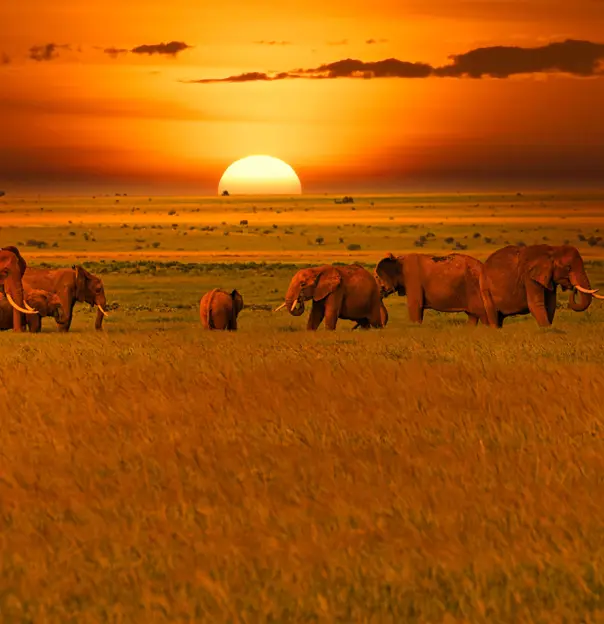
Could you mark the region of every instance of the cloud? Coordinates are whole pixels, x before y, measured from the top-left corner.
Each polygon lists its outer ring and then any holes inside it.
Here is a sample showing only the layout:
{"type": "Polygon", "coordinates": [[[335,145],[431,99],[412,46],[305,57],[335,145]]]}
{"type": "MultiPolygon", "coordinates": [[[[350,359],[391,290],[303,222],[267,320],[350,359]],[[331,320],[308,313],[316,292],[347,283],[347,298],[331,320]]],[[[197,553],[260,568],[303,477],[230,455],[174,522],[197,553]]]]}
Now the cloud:
{"type": "Polygon", "coordinates": [[[344,46],[349,44],[349,43],[348,39],[343,39],[335,41],[330,41],[326,42],[327,45],[332,46],[344,46]]]}
{"type": "Polygon", "coordinates": [[[404,61],[394,58],[371,62],[350,58],[307,69],[298,69],[272,74],[261,72],[249,72],[222,78],[207,78],[182,82],[203,84],[216,83],[237,83],[259,81],[276,81],[299,78],[314,79],[361,78],[426,78],[434,76],[460,78],[464,77],[481,78],[485,76],[503,78],[518,74],[555,73],[570,74],[579,77],[604,76],[604,44],[569,39],[564,41],[531,48],[515,46],[495,46],[478,48],[462,54],[450,56],[452,63],[441,67],[434,67],[426,63],[404,61]]]}
{"type": "Polygon", "coordinates": [[[480,78],[486,75],[497,78],[506,78],[512,75],[551,72],[561,72],[583,77],[603,74],[601,65],[604,58],[604,44],[568,39],[563,41],[532,48],[525,48],[514,46],[497,46],[478,48],[463,54],[449,56],[453,64],[435,69],[435,75],[439,76],[480,78]]]}
{"type": "Polygon", "coordinates": [[[0,65],[7,65],[11,63],[11,58],[8,54],[4,53],[3,52],[0,56],[0,65]]]}
{"type": "Polygon", "coordinates": [[[69,50],[70,46],[66,44],[60,45],[53,43],[46,43],[48,44],[33,46],[29,48],[29,58],[30,58],[39,62],[44,61],[50,61],[56,59],[59,55],[58,50],[61,49],[69,50]]]}
{"type": "Polygon", "coordinates": [[[107,54],[112,58],[118,58],[119,55],[128,53],[130,51],[127,49],[123,48],[109,47],[111,48],[106,48],[102,51],[107,54]]]}
{"type": "Polygon", "coordinates": [[[168,43],[152,44],[151,45],[147,44],[138,46],[130,50],[133,54],[146,54],[150,55],[157,54],[162,55],[175,56],[180,52],[193,47],[183,42],[176,41],[172,41],[168,43]]]}
{"type": "Polygon", "coordinates": [[[219,79],[204,79],[186,82],[206,84],[211,83],[227,82],[236,83],[258,81],[276,81],[299,78],[316,79],[332,79],[345,77],[364,78],[398,77],[413,78],[421,78],[429,76],[433,70],[432,66],[421,63],[410,63],[392,58],[375,62],[365,62],[354,59],[347,59],[324,65],[311,69],[298,69],[287,72],[282,72],[272,75],[259,72],[250,72],[219,79]]]}
{"type": "Polygon", "coordinates": [[[388,39],[380,38],[381,39],[370,38],[365,41],[366,44],[370,45],[374,44],[378,44],[387,43],[388,41],[388,39]]]}
{"type": "Polygon", "coordinates": [[[259,41],[255,41],[254,43],[258,45],[278,46],[282,46],[291,45],[292,43],[291,41],[287,41],[265,40],[261,40],[259,41]]]}

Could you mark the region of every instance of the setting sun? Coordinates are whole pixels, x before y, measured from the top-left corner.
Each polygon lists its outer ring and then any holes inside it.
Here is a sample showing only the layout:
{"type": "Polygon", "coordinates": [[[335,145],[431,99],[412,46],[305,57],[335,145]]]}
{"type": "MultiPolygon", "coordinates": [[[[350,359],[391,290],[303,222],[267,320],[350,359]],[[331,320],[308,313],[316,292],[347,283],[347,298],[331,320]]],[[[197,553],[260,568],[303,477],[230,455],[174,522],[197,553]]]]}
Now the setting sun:
{"type": "Polygon", "coordinates": [[[226,191],[230,194],[301,194],[301,183],[296,173],[292,167],[280,159],[271,156],[261,155],[253,155],[241,159],[234,162],[226,169],[221,178],[218,189],[219,195],[226,191]]]}

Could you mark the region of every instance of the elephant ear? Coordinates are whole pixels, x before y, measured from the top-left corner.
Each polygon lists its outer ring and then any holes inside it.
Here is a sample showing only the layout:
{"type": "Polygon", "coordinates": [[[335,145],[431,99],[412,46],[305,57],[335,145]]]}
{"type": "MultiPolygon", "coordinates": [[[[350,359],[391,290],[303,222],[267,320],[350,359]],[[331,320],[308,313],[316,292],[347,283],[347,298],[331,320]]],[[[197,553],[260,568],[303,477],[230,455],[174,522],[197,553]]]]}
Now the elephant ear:
{"type": "Polygon", "coordinates": [[[90,275],[82,266],[78,265],[74,265],[73,268],[75,272],[76,284],[76,299],[81,302],[85,301],[87,292],[87,279],[90,275]]]}
{"type": "Polygon", "coordinates": [[[539,284],[546,289],[550,290],[554,290],[554,287],[552,279],[553,270],[553,266],[551,258],[547,257],[540,258],[533,263],[528,272],[531,279],[539,284]]]}
{"type": "Polygon", "coordinates": [[[234,305],[234,309],[236,310],[236,314],[240,314],[238,313],[243,309],[244,305],[243,299],[241,294],[235,289],[231,292],[231,297],[233,301],[234,305]]]}
{"type": "Polygon", "coordinates": [[[341,276],[335,267],[329,267],[319,273],[315,289],[313,295],[313,300],[318,301],[322,300],[337,289],[341,282],[341,276]]]}

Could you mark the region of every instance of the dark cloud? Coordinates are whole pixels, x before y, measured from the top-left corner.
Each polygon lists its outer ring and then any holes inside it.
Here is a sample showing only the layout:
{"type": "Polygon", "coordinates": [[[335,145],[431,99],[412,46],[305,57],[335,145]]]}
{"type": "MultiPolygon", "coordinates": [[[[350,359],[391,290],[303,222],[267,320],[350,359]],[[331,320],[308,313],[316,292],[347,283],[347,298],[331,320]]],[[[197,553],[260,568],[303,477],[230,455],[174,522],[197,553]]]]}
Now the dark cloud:
{"type": "Polygon", "coordinates": [[[172,56],[176,56],[178,53],[193,47],[183,42],[176,41],[172,41],[168,43],[152,44],[151,45],[147,44],[138,46],[130,50],[133,54],[146,54],[151,55],[155,54],[172,56]]]}
{"type": "Polygon", "coordinates": [[[11,63],[11,59],[9,55],[5,53],[2,53],[0,56],[0,65],[7,65],[11,63]]]}
{"type": "Polygon", "coordinates": [[[330,46],[344,46],[349,44],[349,43],[348,39],[342,39],[341,40],[333,41],[329,41],[325,43],[330,46]]]}
{"type": "Polygon", "coordinates": [[[350,58],[308,69],[301,68],[275,74],[260,72],[250,72],[224,78],[184,81],[190,83],[203,83],[270,81],[299,78],[314,79],[358,78],[426,78],[432,76],[461,78],[466,77],[480,78],[484,76],[503,78],[518,74],[551,73],[564,73],[580,77],[604,76],[604,44],[574,40],[567,40],[533,48],[525,48],[514,46],[497,46],[478,48],[462,54],[450,56],[453,62],[449,65],[437,68],[425,63],[403,61],[393,58],[372,62],[368,62],[350,58]]]}
{"type": "Polygon", "coordinates": [[[106,48],[102,51],[107,54],[112,58],[117,58],[120,56],[119,55],[128,53],[130,51],[127,49],[123,48],[109,47],[111,48],[106,48]]]}
{"type": "Polygon", "coordinates": [[[382,78],[386,77],[413,78],[424,78],[430,76],[433,70],[430,65],[423,63],[413,63],[392,58],[374,62],[366,62],[355,59],[346,59],[323,65],[313,69],[301,69],[293,72],[297,75],[301,75],[312,78],[326,78],[330,79],[346,77],[365,78],[382,78]]]}
{"type": "Polygon", "coordinates": [[[60,45],[53,43],[48,43],[48,44],[33,46],[29,48],[29,58],[38,61],[50,61],[58,58],[59,54],[58,50],[61,49],[69,50],[70,46],[66,44],[60,45]]]}
{"type": "Polygon", "coordinates": [[[227,82],[236,83],[258,81],[275,81],[298,78],[315,79],[331,79],[344,77],[361,78],[403,77],[410,78],[421,78],[429,76],[433,70],[431,66],[423,63],[411,63],[393,59],[374,62],[365,62],[354,59],[346,59],[336,62],[322,65],[313,69],[298,69],[287,72],[283,72],[272,75],[259,72],[251,72],[220,79],[205,79],[186,82],[206,84],[210,83],[227,82]]]}
{"type": "Polygon", "coordinates": [[[523,74],[553,72],[560,72],[584,77],[602,74],[602,62],[604,58],[604,44],[569,39],[563,42],[558,42],[532,48],[524,48],[513,46],[498,46],[478,48],[463,54],[449,56],[454,62],[450,65],[435,69],[435,75],[455,77],[466,76],[479,79],[485,75],[497,78],[506,78],[515,74],[523,74]]]}
{"type": "Polygon", "coordinates": [[[258,45],[278,46],[282,46],[291,45],[292,43],[291,41],[287,41],[265,40],[261,40],[259,41],[255,41],[254,43],[258,45]]]}
{"type": "Polygon", "coordinates": [[[185,83],[207,84],[214,83],[238,83],[262,81],[275,81],[298,77],[288,72],[282,72],[270,76],[266,73],[258,72],[250,72],[236,75],[235,75],[224,78],[219,78],[215,79],[209,78],[197,80],[181,81],[185,83]]]}
{"type": "Polygon", "coordinates": [[[388,39],[380,38],[381,39],[370,38],[365,41],[365,43],[369,45],[376,44],[387,43],[388,41],[388,39]]]}

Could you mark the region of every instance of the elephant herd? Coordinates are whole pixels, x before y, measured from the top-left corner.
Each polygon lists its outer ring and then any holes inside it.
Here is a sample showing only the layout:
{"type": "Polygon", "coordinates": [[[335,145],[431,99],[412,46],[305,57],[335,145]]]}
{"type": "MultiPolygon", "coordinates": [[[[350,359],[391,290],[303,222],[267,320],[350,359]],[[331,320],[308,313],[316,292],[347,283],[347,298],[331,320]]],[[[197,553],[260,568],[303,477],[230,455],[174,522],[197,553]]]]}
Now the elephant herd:
{"type": "Polygon", "coordinates": [[[570,291],[569,306],[574,311],[586,311],[594,298],[604,299],[591,288],[581,255],[575,247],[542,245],[522,246],[511,245],[495,251],[484,263],[466,254],[454,253],[443,256],[413,253],[396,257],[390,253],[377,263],[373,276],[363,268],[355,265],[344,267],[326,266],[298,271],[292,280],[283,304],[275,310],[287,308],[292,315],[302,315],[305,301],[313,300],[307,328],[314,331],[325,318],[326,329],[334,329],[338,318],[355,320],[360,328],[383,327],[389,318],[382,299],[393,293],[406,297],[409,316],[412,322],[422,323],[426,308],[442,312],[465,312],[470,324],[475,326],[479,321],[486,326],[501,328],[506,317],[531,314],[540,326],[550,326],[555,318],[557,288],[570,291]]]}
{"type": "Polygon", "coordinates": [[[100,331],[105,315],[106,299],[102,280],[79,266],[61,269],[29,268],[17,248],[12,246],[0,249],[0,330],[12,329],[17,332],[22,331],[27,327],[31,332],[41,332],[42,317],[54,317],[59,331],[69,331],[71,325],[75,303],[84,302],[97,307],[95,326],[100,331]]]}
{"type": "MultiPolygon", "coordinates": [[[[573,311],[585,311],[594,299],[604,299],[590,284],[581,255],[574,246],[533,245],[529,246],[508,246],[494,252],[484,263],[466,254],[452,253],[444,256],[416,253],[398,256],[389,254],[378,262],[373,274],[359,265],[323,266],[301,269],[292,277],[283,302],[274,312],[286,308],[293,317],[303,315],[306,302],[312,302],[306,329],[316,330],[324,320],[327,330],[335,330],[338,319],[356,321],[355,329],[382,328],[389,320],[383,299],[394,293],[406,297],[410,321],[422,323],[425,309],[466,314],[470,325],[480,322],[487,326],[501,328],[505,317],[531,314],[540,326],[551,326],[555,315],[557,289],[570,290],[569,305],[573,311]]],[[[59,331],[68,331],[71,325],[75,302],[84,302],[97,307],[95,329],[101,330],[106,311],[106,299],[102,280],[79,266],[61,269],[29,268],[16,247],[0,248],[0,329],[41,331],[41,319],[46,316],[54,317],[59,331]]],[[[200,320],[204,329],[236,330],[238,316],[245,304],[238,290],[228,291],[216,287],[200,299],[200,320]]]]}

